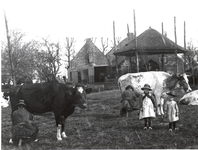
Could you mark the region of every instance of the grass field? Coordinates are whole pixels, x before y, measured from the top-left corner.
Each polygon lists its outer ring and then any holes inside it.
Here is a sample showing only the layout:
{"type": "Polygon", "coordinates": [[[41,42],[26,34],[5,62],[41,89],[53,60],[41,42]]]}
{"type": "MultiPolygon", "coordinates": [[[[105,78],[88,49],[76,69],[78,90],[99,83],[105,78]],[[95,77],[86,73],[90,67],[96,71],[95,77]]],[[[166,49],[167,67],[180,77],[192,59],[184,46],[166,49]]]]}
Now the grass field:
{"type": "Polygon", "coordinates": [[[146,149],[173,149],[177,148],[181,149],[186,148],[198,148],[198,106],[189,106],[179,105],[180,113],[180,120],[178,123],[179,131],[173,132],[172,133],[168,131],[168,122],[163,122],[160,116],[153,120],[153,130],[143,130],[143,121],[138,119],[138,111],[131,112],[128,118],[121,118],[119,115],[119,101],[121,97],[119,90],[113,90],[111,91],[105,91],[97,93],[89,93],[87,103],[89,107],[85,110],[79,109],[77,108],[74,114],[69,117],[66,121],[66,133],[68,138],[61,141],[56,141],[56,130],[54,117],[52,113],[49,113],[42,116],[34,116],[35,121],[38,125],[39,129],[39,142],[36,143],[26,144],[19,148],[8,143],[10,136],[11,123],[10,116],[11,111],[10,107],[2,109],[2,150],[22,149],[27,150],[51,150],[74,149],[146,149]]]}

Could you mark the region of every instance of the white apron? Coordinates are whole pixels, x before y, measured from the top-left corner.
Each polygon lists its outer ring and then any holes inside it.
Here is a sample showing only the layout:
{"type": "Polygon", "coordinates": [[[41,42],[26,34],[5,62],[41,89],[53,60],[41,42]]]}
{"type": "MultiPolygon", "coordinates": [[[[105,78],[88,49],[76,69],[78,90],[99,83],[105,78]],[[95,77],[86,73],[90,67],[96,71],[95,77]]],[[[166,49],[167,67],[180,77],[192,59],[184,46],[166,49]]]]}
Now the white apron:
{"type": "Polygon", "coordinates": [[[146,97],[145,97],[142,102],[143,104],[142,105],[142,109],[144,110],[140,111],[139,118],[140,119],[146,118],[149,117],[154,117],[155,119],[156,115],[154,109],[153,103],[152,102],[150,98],[146,97]]]}

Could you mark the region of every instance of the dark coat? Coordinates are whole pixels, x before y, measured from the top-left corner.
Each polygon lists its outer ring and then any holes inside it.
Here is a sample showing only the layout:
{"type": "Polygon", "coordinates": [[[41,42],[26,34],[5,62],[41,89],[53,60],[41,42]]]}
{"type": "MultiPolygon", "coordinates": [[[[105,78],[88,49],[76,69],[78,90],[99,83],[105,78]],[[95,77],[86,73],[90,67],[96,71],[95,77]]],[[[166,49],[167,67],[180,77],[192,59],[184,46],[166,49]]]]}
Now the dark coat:
{"type": "Polygon", "coordinates": [[[137,98],[134,92],[134,91],[129,90],[125,90],[122,94],[122,98],[121,103],[126,100],[127,100],[131,108],[132,109],[136,108],[137,98]]]}
{"type": "Polygon", "coordinates": [[[31,113],[30,113],[24,108],[20,109],[19,109],[13,112],[12,121],[13,125],[12,123],[12,128],[11,130],[13,138],[12,138],[14,142],[19,138],[33,138],[33,140],[35,140],[34,138],[36,138],[35,135],[36,134],[38,133],[38,127],[31,121],[33,121],[33,117],[31,113]]]}
{"type": "Polygon", "coordinates": [[[139,104],[140,108],[142,108],[143,100],[145,97],[146,96],[151,99],[152,102],[154,107],[157,108],[156,100],[154,95],[150,93],[148,94],[144,94],[146,93],[142,94],[139,98],[139,104]]]}

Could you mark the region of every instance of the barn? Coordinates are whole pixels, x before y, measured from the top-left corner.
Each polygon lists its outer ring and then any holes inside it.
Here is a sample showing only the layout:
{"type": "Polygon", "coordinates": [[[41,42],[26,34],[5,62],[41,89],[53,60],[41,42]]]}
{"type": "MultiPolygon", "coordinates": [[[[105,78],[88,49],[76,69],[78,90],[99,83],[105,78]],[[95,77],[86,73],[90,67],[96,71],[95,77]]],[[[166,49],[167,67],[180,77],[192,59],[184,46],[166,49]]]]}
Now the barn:
{"type": "Polygon", "coordinates": [[[96,47],[91,38],[87,38],[89,39],[86,39],[86,43],[84,45],[72,60],[70,66],[68,70],[68,80],[69,82],[78,83],[85,83],[83,84],[90,83],[96,83],[103,82],[105,81],[105,77],[109,75],[107,74],[110,74],[110,70],[111,70],[108,64],[108,62],[106,56],[96,47]]]}

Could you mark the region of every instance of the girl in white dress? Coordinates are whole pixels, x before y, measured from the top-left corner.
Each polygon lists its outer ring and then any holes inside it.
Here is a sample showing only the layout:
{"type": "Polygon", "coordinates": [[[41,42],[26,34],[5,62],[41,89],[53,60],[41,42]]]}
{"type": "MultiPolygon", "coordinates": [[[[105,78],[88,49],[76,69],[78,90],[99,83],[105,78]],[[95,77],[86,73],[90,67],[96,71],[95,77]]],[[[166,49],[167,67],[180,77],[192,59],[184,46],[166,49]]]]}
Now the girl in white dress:
{"type": "Polygon", "coordinates": [[[143,88],[140,88],[145,92],[140,96],[139,100],[140,104],[140,112],[139,119],[144,119],[145,122],[144,129],[152,129],[151,124],[151,118],[155,118],[156,116],[155,109],[156,111],[156,104],[154,95],[151,93],[152,89],[151,89],[149,84],[145,84],[143,88]]]}
{"type": "Polygon", "coordinates": [[[166,102],[164,107],[165,111],[165,115],[167,116],[169,123],[169,131],[176,130],[178,130],[178,128],[176,128],[176,123],[179,119],[179,109],[177,104],[174,100],[174,96],[175,98],[176,96],[174,92],[171,92],[167,93],[168,97],[168,101],[166,102]]]}

